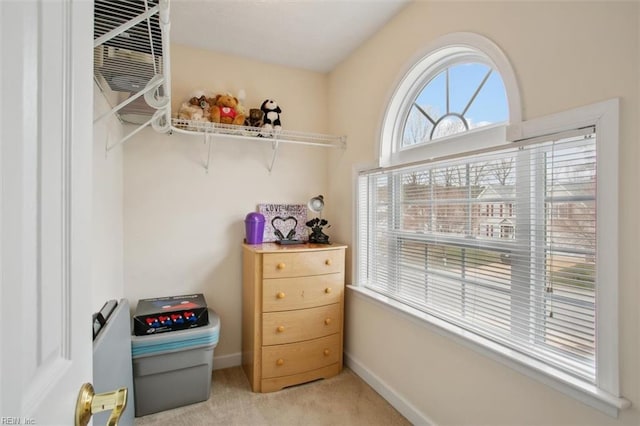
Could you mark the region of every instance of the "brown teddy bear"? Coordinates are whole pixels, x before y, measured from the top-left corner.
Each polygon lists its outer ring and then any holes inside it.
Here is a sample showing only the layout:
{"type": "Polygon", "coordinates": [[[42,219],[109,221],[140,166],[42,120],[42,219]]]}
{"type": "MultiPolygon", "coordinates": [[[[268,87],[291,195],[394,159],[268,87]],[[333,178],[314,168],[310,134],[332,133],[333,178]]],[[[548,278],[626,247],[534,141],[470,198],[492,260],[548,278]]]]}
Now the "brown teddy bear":
{"type": "Polygon", "coordinates": [[[238,105],[238,99],[230,95],[217,95],[215,99],[214,104],[211,109],[210,121],[217,123],[243,125],[245,120],[245,116],[237,111],[238,105]]]}
{"type": "Polygon", "coordinates": [[[249,115],[245,121],[245,126],[254,127],[262,127],[263,125],[263,117],[264,113],[259,109],[255,108],[251,108],[249,112],[249,115]]]}

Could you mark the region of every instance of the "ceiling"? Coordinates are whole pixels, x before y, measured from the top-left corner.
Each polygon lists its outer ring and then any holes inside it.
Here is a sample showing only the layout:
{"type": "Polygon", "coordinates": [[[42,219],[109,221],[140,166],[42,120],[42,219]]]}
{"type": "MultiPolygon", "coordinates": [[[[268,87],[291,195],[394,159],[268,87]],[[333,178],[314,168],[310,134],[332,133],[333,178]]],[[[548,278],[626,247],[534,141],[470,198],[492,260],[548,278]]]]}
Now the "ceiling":
{"type": "Polygon", "coordinates": [[[248,58],[264,62],[321,72],[330,71],[385,24],[406,4],[409,0],[171,0],[171,41],[177,43],[248,58]]]}

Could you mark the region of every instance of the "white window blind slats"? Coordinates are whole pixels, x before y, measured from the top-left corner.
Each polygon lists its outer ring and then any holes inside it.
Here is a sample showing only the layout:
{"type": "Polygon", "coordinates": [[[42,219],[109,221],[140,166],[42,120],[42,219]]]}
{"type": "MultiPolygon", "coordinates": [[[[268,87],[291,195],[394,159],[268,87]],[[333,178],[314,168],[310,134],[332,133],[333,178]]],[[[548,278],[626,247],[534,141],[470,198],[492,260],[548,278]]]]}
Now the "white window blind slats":
{"type": "Polygon", "coordinates": [[[359,177],[359,236],[360,276],[371,289],[588,381],[595,382],[596,147],[594,128],[573,131],[553,140],[543,138],[453,159],[363,173],[359,177]]]}

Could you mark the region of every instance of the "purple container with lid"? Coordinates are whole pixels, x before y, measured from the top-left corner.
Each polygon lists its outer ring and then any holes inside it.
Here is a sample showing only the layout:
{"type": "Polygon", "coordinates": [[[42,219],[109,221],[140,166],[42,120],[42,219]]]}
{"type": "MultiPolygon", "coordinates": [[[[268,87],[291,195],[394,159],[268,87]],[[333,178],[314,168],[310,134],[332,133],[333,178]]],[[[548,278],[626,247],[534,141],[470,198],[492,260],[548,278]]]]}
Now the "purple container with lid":
{"type": "Polygon", "coordinates": [[[245,242],[248,244],[262,244],[263,240],[263,236],[265,223],[265,217],[261,213],[253,212],[246,215],[245,222],[246,237],[245,242]]]}

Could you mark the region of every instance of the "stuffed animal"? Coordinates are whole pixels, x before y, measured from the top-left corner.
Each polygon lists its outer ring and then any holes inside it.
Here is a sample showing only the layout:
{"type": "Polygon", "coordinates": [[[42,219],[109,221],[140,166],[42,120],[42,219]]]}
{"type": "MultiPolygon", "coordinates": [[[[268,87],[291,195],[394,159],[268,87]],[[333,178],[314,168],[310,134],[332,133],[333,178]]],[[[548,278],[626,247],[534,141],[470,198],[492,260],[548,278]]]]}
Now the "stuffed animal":
{"type": "Polygon", "coordinates": [[[242,114],[239,114],[236,109],[238,104],[238,99],[230,95],[217,95],[213,106],[211,110],[211,121],[217,123],[243,125],[246,117],[242,114]]]}
{"type": "Polygon", "coordinates": [[[273,129],[277,130],[281,129],[280,113],[282,112],[276,101],[271,99],[268,99],[263,102],[261,106],[261,110],[264,114],[264,121],[263,128],[267,130],[273,129]]]}
{"type": "Polygon", "coordinates": [[[249,115],[245,121],[245,126],[252,127],[262,127],[263,125],[263,117],[264,113],[259,109],[255,108],[251,108],[249,112],[249,115]]]}
{"type": "Polygon", "coordinates": [[[183,120],[201,122],[206,122],[210,121],[211,106],[213,105],[213,99],[206,96],[203,91],[197,91],[192,94],[191,98],[181,104],[177,116],[178,119],[183,120]]]}
{"type": "Polygon", "coordinates": [[[198,97],[195,96],[190,99],[189,102],[192,106],[196,106],[202,109],[203,121],[210,121],[211,113],[211,107],[214,103],[214,99],[208,98],[203,94],[198,97]]]}
{"type": "Polygon", "coordinates": [[[194,105],[190,102],[183,102],[180,107],[177,118],[181,120],[198,121],[208,121],[208,119],[205,119],[203,110],[199,105],[194,105]]]}

